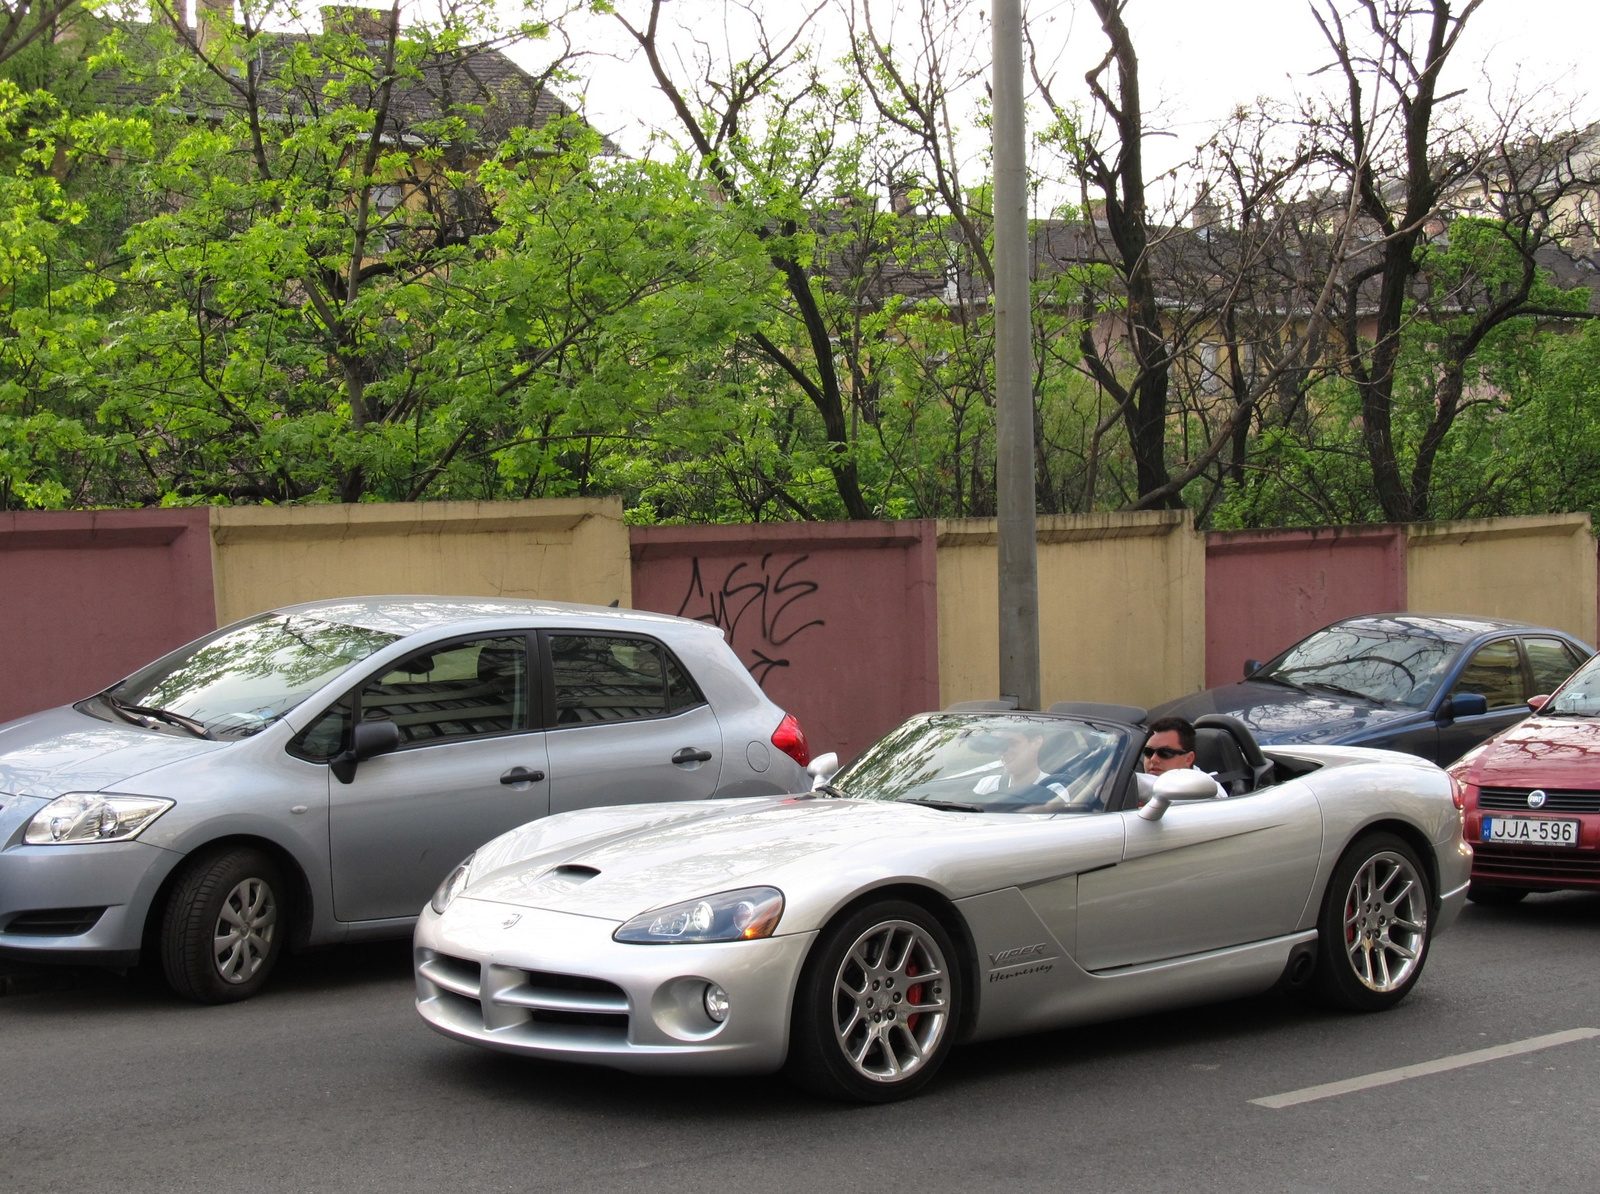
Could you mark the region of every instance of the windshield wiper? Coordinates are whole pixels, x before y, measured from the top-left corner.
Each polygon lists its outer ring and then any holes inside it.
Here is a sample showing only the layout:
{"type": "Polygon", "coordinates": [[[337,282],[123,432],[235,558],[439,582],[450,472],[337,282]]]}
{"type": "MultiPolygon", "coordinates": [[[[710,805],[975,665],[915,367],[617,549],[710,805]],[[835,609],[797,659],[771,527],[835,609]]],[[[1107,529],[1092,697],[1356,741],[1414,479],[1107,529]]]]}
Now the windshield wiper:
{"type": "Polygon", "coordinates": [[[1333,684],[1321,682],[1310,682],[1306,687],[1327,691],[1339,695],[1379,705],[1387,705],[1389,702],[1371,695],[1333,684]]]}
{"type": "Polygon", "coordinates": [[[845,792],[831,783],[825,782],[814,785],[812,792],[820,792],[831,798],[850,799],[852,798],[845,792]]]}
{"type": "Polygon", "coordinates": [[[908,803],[940,810],[982,813],[986,811],[982,806],[971,804],[936,799],[920,798],[898,798],[895,803],[908,803]]]}
{"type": "Polygon", "coordinates": [[[211,735],[203,724],[195,719],[167,710],[131,704],[122,701],[107,691],[101,695],[111,709],[131,723],[138,724],[138,718],[153,719],[181,728],[202,739],[211,739],[211,735]]]}
{"type": "Polygon", "coordinates": [[[1276,674],[1256,673],[1247,678],[1253,680],[1258,680],[1283,686],[1302,693],[1308,693],[1309,689],[1305,686],[1276,674]]]}

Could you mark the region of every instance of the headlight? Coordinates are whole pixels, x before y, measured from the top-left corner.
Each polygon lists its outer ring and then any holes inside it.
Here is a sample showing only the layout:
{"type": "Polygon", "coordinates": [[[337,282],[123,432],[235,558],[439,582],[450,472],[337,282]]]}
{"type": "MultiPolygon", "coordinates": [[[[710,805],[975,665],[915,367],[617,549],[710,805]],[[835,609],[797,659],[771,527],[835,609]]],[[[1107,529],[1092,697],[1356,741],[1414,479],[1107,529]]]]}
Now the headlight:
{"type": "Polygon", "coordinates": [[[442,914],[466,885],[472,863],[476,854],[467,857],[449,874],[436,891],[430,903],[435,913],[442,914]]]}
{"type": "Polygon", "coordinates": [[[131,840],[166,810],[173,806],[174,801],[155,797],[69,793],[54,800],[38,812],[28,824],[23,840],[31,845],[72,844],[95,842],[114,842],[131,840]]]}
{"type": "Polygon", "coordinates": [[[618,942],[647,944],[704,943],[766,938],[772,935],[782,914],[784,903],[782,892],[770,887],[756,887],[721,893],[647,912],[628,921],[616,930],[612,937],[618,942]]]}

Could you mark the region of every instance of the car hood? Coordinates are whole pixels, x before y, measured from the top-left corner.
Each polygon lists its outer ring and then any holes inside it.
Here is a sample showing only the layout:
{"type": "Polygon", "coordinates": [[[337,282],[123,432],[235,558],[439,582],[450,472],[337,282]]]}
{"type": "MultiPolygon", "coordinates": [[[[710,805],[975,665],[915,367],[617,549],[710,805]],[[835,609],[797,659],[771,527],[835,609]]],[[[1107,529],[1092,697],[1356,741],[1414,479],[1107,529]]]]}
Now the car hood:
{"type": "Polygon", "coordinates": [[[1257,681],[1246,681],[1202,691],[1164,704],[1148,711],[1151,719],[1172,714],[1192,721],[1205,714],[1227,714],[1242,720],[1261,743],[1335,744],[1362,738],[1401,719],[1418,715],[1418,710],[1390,707],[1333,694],[1303,693],[1284,686],[1257,681]]]}
{"type": "Polygon", "coordinates": [[[959,837],[982,831],[970,814],[953,814],[919,807],[866,801],[784,797],[619,807],[581,811],[532,823],[489,843],[476,854],[465,897],[623,921],[651,908],[756,883],[783,886],[785,875],[798,866],[810,869],[843,864],[842,855],[893,839],[932,835],[959,837]]]}
{"type": "Polygon", "coordinates": [[[1490,787],[1580,789],[1592,791],[1600,788],[1600,718],[1542,717],[1535,715],[1500,733],[1462,761],[1463,767],[1454,772],[1468,783],[1490,787]]]}
{"type": "Polygon", "coordinates": [[[51,799],[68,791],[97,791],[120,787],[137,776],[152,769],[222,749],[228,744],[108,723],[65,706],[25,717],[0,726],[0,792],[51,799]]]}

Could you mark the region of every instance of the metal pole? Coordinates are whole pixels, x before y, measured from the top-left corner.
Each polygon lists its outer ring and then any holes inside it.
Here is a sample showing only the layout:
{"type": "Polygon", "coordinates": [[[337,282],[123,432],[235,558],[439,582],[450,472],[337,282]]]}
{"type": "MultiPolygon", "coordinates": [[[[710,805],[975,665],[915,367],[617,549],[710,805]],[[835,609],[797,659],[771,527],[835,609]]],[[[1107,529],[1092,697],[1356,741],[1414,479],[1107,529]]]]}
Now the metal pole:
{"type": "Polygon", "coordinates": [[[1001,696],[1015,696],[1020,709],[1039,709],[1041,697],[1039,646],[1031,331],[1028,259],[1027,195],[1021,16],[1021,0],[993,0],[993,114],[995,325],[997,436],[999,675],[1001,696]]]}

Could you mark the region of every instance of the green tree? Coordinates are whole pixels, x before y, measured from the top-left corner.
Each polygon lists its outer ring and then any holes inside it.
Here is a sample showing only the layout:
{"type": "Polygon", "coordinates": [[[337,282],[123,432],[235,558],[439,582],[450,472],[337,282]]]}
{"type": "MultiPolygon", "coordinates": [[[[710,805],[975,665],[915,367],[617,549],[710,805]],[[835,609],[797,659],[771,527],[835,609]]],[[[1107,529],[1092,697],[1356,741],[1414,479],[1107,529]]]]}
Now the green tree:
{"type": "Polygon", "coordinates": [[[104,379],[97,413],[138,461],[120,494],[123,500],[361,500],[588,490],[588,453],[574,445],[626,426],[643,389],[711,323],[739,318],[738,302],[673,302],[673,320],[662,319],[660,295],[703,283],[726,259],[715,247],[714,214],[690,202],[675,170],[605,158],[599,138],[572,119],[519,128],[493,109],[498,95],[463,95],[455,67],[482,47],[464,23],[401,29],[392,10],[379,30],[339,28],[297,37],[264,30],[268,14],[247,8],[239,28],[219,31],[203,47],[179,37],[148,77],[166,84],[154,104],[216,115],[179,126],[142,172],[148,194],[166,208],[130,229],[124,307],[110,326],[95,372],[104,379]]]}
{"type": "Polygon", "coordinates": [[[93,428],[94,410],[83,389],[104,330],[101,313],[114,288],[96,255],[89,204],[71,192],[78,171],[116,154],[141,152],[148,144],[149,128],[141,121],[98,112],[71,113],[46,91],[25,91],[10,79],[0,77],[0,509],[21,506],[58,507],[82,503],[88,496],[95,464],[104,458],[107,447],[93,428]]]}

